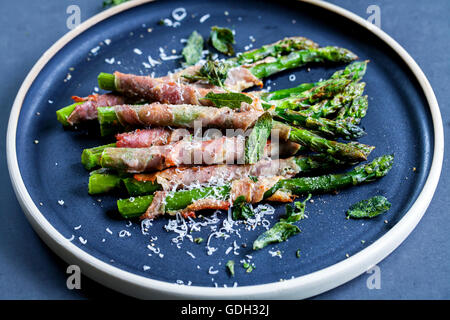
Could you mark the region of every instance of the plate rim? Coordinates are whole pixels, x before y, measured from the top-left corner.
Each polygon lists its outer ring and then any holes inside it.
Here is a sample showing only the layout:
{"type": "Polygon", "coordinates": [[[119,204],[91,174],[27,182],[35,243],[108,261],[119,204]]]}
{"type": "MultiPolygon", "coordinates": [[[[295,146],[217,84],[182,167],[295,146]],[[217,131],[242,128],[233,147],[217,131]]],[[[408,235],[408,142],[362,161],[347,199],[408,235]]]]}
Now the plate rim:
{"type": "Polygon", "coordinates": [[[8,169],[13,188],[20,205],[31,225],[41,238],[57,255],[70,264],[77,264],[86,276],[116,291],[139,298],[164,299],[293,299],[307,298],[325,292],[345,283],[365,272],[385,258],[402,243],[420,221],[431,201],[438,183],[442,167],[444,151],[444,136],[442,120],[438,103],[433,90],[425,74],[407,51],[384,31],[355,14],[336,5],[319,0],[298,0],[333,12],[358,24],[374,34],[395,51],[412,72],[422,89],[430,109],[434,132],[434,146],[432,162],[427,179],[415,202],[400,220],[391,229],[369,246],[350,257],[320,270],[292,279],[280,282],[231,288],[220,288],[197,286],[181,286],[177,284],[148,278],[126,271],[102,261],[79,248],[57,231],[47,220],[34,203],[25,186],[19,169],[16,151],[16,134],[21,108],[30,87],[42,69],[61,49],[73,39],[96,24],[123,11],[151,2],[156,0],[134,0],[106,10],[90,18],[66,34],[53,44],[38,60],[26,77],[19,90],[13,104],[8,122],[6,148],[8,169]]]}

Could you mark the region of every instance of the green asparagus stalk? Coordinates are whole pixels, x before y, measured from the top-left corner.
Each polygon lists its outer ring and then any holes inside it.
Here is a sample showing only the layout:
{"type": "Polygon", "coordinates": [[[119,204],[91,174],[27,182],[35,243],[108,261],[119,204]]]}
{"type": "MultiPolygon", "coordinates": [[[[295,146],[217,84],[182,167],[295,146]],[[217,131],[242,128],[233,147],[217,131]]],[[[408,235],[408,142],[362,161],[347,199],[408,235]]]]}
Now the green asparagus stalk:
{"type": "MultiPolygon", "coordinates": [[[[394,158],[393,155],[386,155],[375,159],[371,162],[367,164],[361,165],[346,173],[340,174],[331,174],[314,177],[305,177],[289,179],[283,179],[277,182],[272,188],[265,192],[264,199],[271,197],[278,189],[296,195],[301,195],[307,193],[324,193],[373,181],[386,175],[392,167],[394,158]]],[[[230,185],[215,187],[208,187],[191,190],[172,192],[166,197],[164,209],[166,213],[184,209],[197,200],[207,198],[212,198],[220,200],[229,200],[231,188],[230,185]]],[[[121,199],[117,201],[118,212],[125,218],[134,218],[138,217],[144,213],[150,205],[153,199],[153,195],[148,195],[126,199],[121,199]]]]}
{"type": "Polygon", "coordinates": [[[339,78],[337,79],[332,79],[325,81],[319,85],[295,95],[291,95],[290,97],[275,101],[270,102],[276,106],[276,109],[286,109],[299,110],[303,108],[307,108],[313,105],[321,100],[331,98],[337,94],[343,91],[352,81],[348,79],[339,78]]]}
{"type": "Polygon", "coordinates": [[[231,58],[227,60],[234,62],[238,65],[251,64],[262,60],[267,57],[277,57],[293,51],[303,50],[312,48],[316,48],[319,46],[312,41],[306,38],[300,37],[289,37],[268,45],[264,45],[260,48],[249,51],[240,54],[235,58],[231,58]]]}
{"type": "MultiPolygon", "coordinates": [[[[297,128],[276,121],[274,128],[283,131],[282,139],[298,143],[307,147],[316,152],[325,153],[342,160],[361,161],[367,159],[367,155],[372,151],[374,147],[364,145],[360,145],[360,149],[356,147],[357,145],[346,144],[326,139],[315,134],[305,129],[297,128]]],[[[99,108],[98,113],[100,115],[106,112],[115,114],[113,109],[109,107],[99,108]]],[[[101,126],[106,126],[107,128],[110,123],[104,123],[100,122],[101,126]]]]}
{"type": "Polygon", "coordinates": [[[385,155],[374,159],[371,163],[359,165],[349,172],[341,174],[332,174],[315,177],[310,177],[280,180],[277,184],[265,193],[264,197],[267,198],[269,197],[279,190],[291,192],[292,194],[299,195],[307,193],[328,192],[344,188],[350,186],[373,181],[386,175],[392,167],[394,159],[394,155],[385,155]]]}
{"type": "Polygon", "coordinates": [[[98,107],[97,110],[98,115],[98,119],[100,126],[100,130],[101,136],[106,136],[114,134],[118,132],[123,128],[118,119],[115,112],[114,107],[98,107]]]}
{"type": "Polygon", "coordinates": [[[293,127],[275,120],[273,126],[274,130],[279,130],[281,138],[298,143],[307,147],[314,151],[330,155],[338,159],[348,161],[360,161],[367,160],[367,157],[374,148],[373,146],[369,146],[354,142],[346,144],[324,138],[310,131],[300,128],[293,127]]]}
{"type": "MultiPolygon", "coordinates": [[[[228,198],[231,189],[229,185],[222,186],[201,188],[190,190],[184,190],[170,193],[165,199],[165,204],[164,209],[166,213],[175,212],[185,208],[194,202],[201,199],[213,197],[218,200],[221,199],[225,200],[228,198]]],[[[138,217],[144,213],[150,205],[153,199],[153,195],[145,195],[147,196],[142,196],[125,199],[119,199],[117,202],[117,206],[120,214],[127,219],[138,217]]]]}
{"type": "Polygon", "coordinates": [[[89,179],[88,190],[89,194],[93,195],[94,194],[106,193],[120,188],[122,179],[119,175],[109,173],[104,170],[100,169],[95,171],[91,172],[89,179]]]}
{"type": "Polygon", "coordinates": [[[263,92],[259,94],[262,99],[266,101],[272,101],[279,100],[287,98],[301,94],[306,91],[311,92],[308,94],[318,93],[322,90],[326,92],[332,81],[329,80],[346,79],[350,80],[354,83],[360,81],[366,72],[367,66],[368,61],[363,61],[361,62],[354,62],[348,65],[345,69],[336,71],[330,78],[330,79],[313,83],[305,83],[301,84],[297,87],[268,92],[263,92]],[[316,90],[309,91],[315,87],[316,90]]]}
{"type": "Polygon", "coordinates": [[[89,194],[93,195],[97,194],[101,194],[124,189],[127,191],[130,196],[146,195],[151,194],[161,189],[161,185],[155,182],[149,181],[140,181],[135,179],[131,176],[112,172],[108,170],[99,169],[92,172],[89,177],[88,190],[89,194]]]}
{"type": "MultiPolygon", "coordinates": [[[[132,175],[121,174],[108,170],[100,169],[90,173],[88,188],[91,195],[105,193],[115,190],[120,190],[124,187],[130,196],[137,196],[150,194],[163,188],[155,181],[143,181],[133,178],[132,175]],[[121,183],[118,182],[119,179],[121,183]]],[[[298,156],[293,158],[293,165],[288,167],[291,172],[292,170],[296,174],[300,173],[304,174],[316,170],[325,170],[345,164],[345,163],[326,155],[318,154],[317,155],[303,156],[298,156]]],[[[252,172],[253,168],[258,168],[258,164],[248,166],[248,172],[252,172]]]]}
{"type": "Polygon", "coordinates": [[[334,62],[347,63],[357,59],[356,55],[347,49],[331,46],[327,47],[317,48],[291,52],[289,55],[277,58],[276,61],[258,64],[255,65],[249,68],[250,72],[257,78],[262,79],[270,76],[276,73],[286,70],[303,66],[306,64],[311,63],[334,62]]]}
{"type": "Polygon", "coordinates": [[[115,91],[117,90],[115,81],[115,77],[114,74],[104,73],[103,72],[99,74],[97,78],[99,86],[102,89],[110,91],[115,91]]]}
{"type": "Polygon", "coordinates": [[[325,118],[317,118],[309,116],[308,114],[300,111],[286,109],[276,111],[276,116],[281,118],[296,126],[301,126],[332,137],[342,137],[346,139],[357,139],[361,137],[365,134],[364,130],[351,122],[343,119],[337,120],[332,120],[325,118]]]}
{"type": "MultiPolygon", "coordinates": [[[[249,66],[248,69],[255,77],[262,79],[279,72],[290,69],[303,66],[308,63],[331,62],[336,62],[347,63],[357,59],[356,55],[347,49],[330,46],[321,48],[313,48],[297,51],[292,51],[289,55],[277,57],[275,61],[262,63],[249,66]]],[[[227,61],[221,63],[211,61],[210,63],[206,63],[199,72],[200,77],[196,76],[189,76],[185,75],[185,77],[193,80],[208,79],[216,85],[223,84],[227,76],[228,70],[235,66],[233,62],[227,61]]],[[[113,91],[117,91],[118,88],[114,74],[100,73],[98,77],[98,84],[101,89],[113,91]]]]}
{"type": "Polygon", "coordinates": [[[352,104],[354,100],[359,99],[363,92],[365,87],[365,83],[356,83],[352,82],[346,87],[342,93],[337,94],[332,98],[323,100],[311,106],[301,110],[302,112],[310,117],[317,118],[323,118],[328,117],[332,115],[341,110],[346,110],[348,106],[352,104]]]}

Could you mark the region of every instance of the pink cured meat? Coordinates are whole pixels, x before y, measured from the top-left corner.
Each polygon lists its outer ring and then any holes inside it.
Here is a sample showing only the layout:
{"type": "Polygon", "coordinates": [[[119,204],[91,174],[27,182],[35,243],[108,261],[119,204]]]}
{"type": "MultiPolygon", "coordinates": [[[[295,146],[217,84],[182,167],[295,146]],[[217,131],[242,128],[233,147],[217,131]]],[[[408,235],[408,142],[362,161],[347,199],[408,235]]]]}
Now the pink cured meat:
{"type": "Polygon", "coordinates": [[[121,170],[126,172],[135,173],[156,171],[165,169],[169,167],[199,164],[207,164],[244,163],[245,139],[241,136],[228,138],[226,137],[205,141],[182,140],[169,145],[158,146],[154,146],[146,148],[107,148],[103,151],[102,160],[102,166],[121,170]]]}
{"type": "Polygon", "coordinates": [[[97,119],[97,108],[99,107],[119,105],[123,104],[126,102],[124,97],[114,94],[105,94],[101,95],[91,95],[85,98],[73,97],[74,101],[86,101],[81,104],[76,106],[74,110],[67,119],[67,121],[70,125],[74,125],[80,123],[84,121],[97,119]]]}
{"type": "MultiPolygon", "coordinates": [[[[227,200],[214,199],[213,197],[209,197],[197,200],[184,209],[179,211],[183,216],[195,216],[195,212],[207,209],[220,210],[224,210],[228,209],[238,196],[243,196],[248,203],[257,203],[263,201],[265,192],[274,186],[283,177],[279,176],[272,176],[274,177],[260,178],[256,182],[249,178],[245,178],[233,181],[231,184],[230,198],[227,200]]],[[[168,193],[167,191],[157,191],[155,194],[151,204],[144,214],[139,219],[153,219],[165,214],[164,205],[164,201],[168,193]]],[[[275,201],[291,202],[293,198],[283,194],[284,195],[271,199],[275,201]]],[[[168,212],[168,214],[174,215],[177,212],[168,212]]]]}
{"type": "Polygon", "coordinates": [[[165,128],[158,127],[156,128],[142,129],[138,129],[132,132],[128,132],[122,133],[116,135],[117,142],[116,145],[118,147],[131,148],[140,148],[165,145],[170,143],[179,141],[182,138],[186,136],[190,136],[189,132],[184,129],[180,129],[172,130],[165,128]]]}
{"type": "Polygon", "coordinates": [[[179,81],[175,81],[171,80],[167,77],[161,78],[154,78],[147,76],[141,76],[129,74],[124,74],[119,72],[115,72],[116,87],[118,91],[129,97],[136,98],[140,98],[150,102],[158,102],[172,104],[211,105],[210,101],[201,99],[210,92],[221,93],[225,92],[222,88],[212,86],[208,87],[192,84],[186,84],[179,81]]]}
{"type": "Polygon", "coordinates": [[[180,188],[191,186],[194,184],[205,185],[218,185],[251,176],[266,177],[281,175],[286,178],[290,178],[301,172],[301,168],[296,163],[293,157],[288,159],[272,160],[262,160],[256,164],[238,165],[219,165],[201,166],[183,167],[169,168],[159,172],[143,174],[135,174],[134,179],[141,181],[147,181],[156,182],[162,186],[163,190],[168,191],[176,190],[180,188]]]}
{"type": "Polygon", "coordinates": [[[240,112],[236,112],[226,107],[220,108],[192,105],[173,105],[158,103],[149,104],[136,106],[132,105],[126,105],[114,106],[117,117],[120,123],[125,127],[175,126],[174,127],[194,128],[197,123],[204,127],[212,127],[224,129],[241,129],[246,130],[253,126],[263,111],[255,110],[251,109],[247,111],[240,112]]]}

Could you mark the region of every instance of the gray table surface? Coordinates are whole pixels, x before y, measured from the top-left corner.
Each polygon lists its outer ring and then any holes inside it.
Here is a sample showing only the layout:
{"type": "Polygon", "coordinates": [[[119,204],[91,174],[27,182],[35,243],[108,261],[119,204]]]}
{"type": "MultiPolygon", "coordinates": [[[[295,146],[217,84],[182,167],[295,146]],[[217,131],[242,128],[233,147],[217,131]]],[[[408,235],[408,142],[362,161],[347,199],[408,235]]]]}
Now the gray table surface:
{"type": "MultiPolygon", "coordinates": [[[[67,264],[54,254],[40,239],[28,223],[13,192],[6,165],[6,130],[10,109],[16,94],[24,78],[43,52],[68,31],[66,24],[68,5],[75,4],[80,7],[82,22],[101,11],[102,0],[17,0],[0,2],[0,63],[3,76],[0,87],[0,99],[2,106],[0,113],[0,211],[2,222],[0,226],[0,299],[101,299],[122,296],[83,276],[81,289],[68,290],[66,286],[66,272],[67,264]]],[[[335,289],[318,296],[313,299],[450,299],[450,244],[449,240],[450,222],[450,197],[449,160],[446,156],[438,188],[424,217],[404,243],[378,265],[381,277],[380,289],[369,289],[367,283],[371,274],[366,273],[335,289]]],[[[407,50],[424,71],[434,89],[442,112],[445,134],[448,138],[450,123],[449,119],[450,81],[450,0],[396,0],[333,0],[329,1],[341,6],[367,19],[372,14],[367,12],[369,5],[378,5],[381,13],[381,27],[407,50]]],[[[450,146],[448,139],[446,145],[447,151],[450,146]]]]}

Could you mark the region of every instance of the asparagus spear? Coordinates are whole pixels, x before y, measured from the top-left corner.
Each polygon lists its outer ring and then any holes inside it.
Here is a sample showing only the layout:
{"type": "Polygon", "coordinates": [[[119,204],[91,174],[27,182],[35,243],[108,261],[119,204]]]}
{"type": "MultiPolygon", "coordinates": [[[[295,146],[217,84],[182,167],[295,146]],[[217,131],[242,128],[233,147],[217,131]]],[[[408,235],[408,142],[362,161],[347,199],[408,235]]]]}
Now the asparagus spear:
{"type": "Polygon", "coordinates": [[[180,141],[169,146],[144,148],[107,148],[103,150],[100,163],[102,167],[116,169],[131,172],[138,172],[160,170],[172,166],[192,164],[192,161],[198,161],[209,164],[218,164],[232,160],[235,161],[240,161],[242,155],[246,164],[253,164],[260,160],[264,152],[264,148],[267,144],[267,140],[270,135],[272,126],[272,119],[269,113],[266,112],[261,115],[256,122],[248,137],[245,138],[245,145],[241,143],[244,140],[239,137],[215,139],[206,141],[180,141]]]}
{"type": "Polygon", "coordinates": [[[123,128],[119,121],[119,117],[125,126],[159,126],[163,127],[168,126],[187,128],[195,128],[199,123],[204,127],[214,127],[224,129],[241,129],[246,130],[252,127],[262,112],[253,110],[244,111],[239,113],[234,112],[232,109],[225,107],[220,108],[186,104],[178,105],[172,105],[157,103],[136,106],[124,105],[112,107],[101,107],[97,109],[101,133],[103,135],[114,133],[123,128]]]}
{"type": "MultiPolygon", "coordinates": [[[[148,180],[138,179],[131,175],[126,175],[111,171],[100,169],[90,173],[88,188],[90,195],[96,194],[105,193],[115,190],[119,190],[124,187],[130,196],[134,196],[147,195],[164,188],[153,179],[148,180]]],[[[273,172],[267,172],[267,174],[293,176],[300,173],[307,173],[316,170],[323,170],[331,168],[337,165],[342,165],[343,163],[329,156],[318,154],[319,155],[301,156],[279,160],[280,164],[275,168],[273,172]]],[[[221,177],[227,182],[237,179],[242,178],[246,175],[257,175],[263,167],[267,168],[269,162],[274,160],[266,160],[259,163],[250,165],[226,165],[230,172],[235,172],[232,174],[221,174],[221,177]]],[[[187,168],[181,171],[182,177],[176,178],[181,181],[184,181],[183,176],[194,177],[203,170],[208,171],[213,171],[220,166],[208,166],[202,167],[187,168]]]]}
{"type": "MultiPolygon", "coordinates": [[[[358,149],[355,145],[339,143],[335,141],[331,141],[317,135],[307,130],[299,128],[295,128],[279,122],[276,123],[277,128],[283,132],[282,139],[298,143],[310,148],[314,151],[329,154],[339,159],[357,161],[366,160],[368,155],[373,149],[373,147],[362,145],[358,149]]],[[[98,109],[99,119],[101,124],[102,132],[106,130],[112,130],[111,125],[116,127],[118,122],[113,108],[108,107],[98,109]],[[114,119],[110,122],[108,121],[104,121],[105,118],[114,119]],[[102,116],[107,113],[107,117],[102,116]]],[[[117,159],[117,157],[121,158],[124,154],[116,150],[106,153],[105,159],[117,159]]],[[[198,120],[198,114],[196,113],[189,114],[185,113],[186,117],[194,117],[198,120]]],[[[101,160],[106,164],[110,163],[117,163],[114,161],[101,160]]],[[[170,124],[176,126],[176,122],[170,124]]],[[[199,108],[206,108],[204,107],[196,107],[199,108]]],[[[184,117],[184,123],[186,122],[184,117]]],[[[128,152],[126,149],[124,152],[128,152]]]]}
{"type": "MultiPolygon", "coordinates": [[[[387,155],[376,158],[369,163],[355,167],[354,169],[346,173],[340,174],[331,174],[314,177],[307,177],[288,179],[283,179],[277,182],[272,188],[265,192],[264,199],[270,198],[276,191],[281,190],[296,195],[301,195],[307,193],[320,193],[332,191],[373,181],[386,175],[392,167],[394,158],[393,155],[387,155]]],[[[215,187],[208,187],[191,190],[172,192],[166,197],[164,209],[166,213],[183,209],[197,200],[207,198],[212,198],[222,200],[229,200],[231,188],[230,185],[215,187]]],[[[118,211],[125,219],[138,217],[144,213],[153,201],[153,195],[147,195],[128,199],[121,199],[117,201],[118,211]]]]}
{"type": "Polygon", "coordinates": [[[323,100],[305,109],[301,110],[302,112],[311,117],[315,118],[324,117],[322,118],[328,117],[333,114],[341,110],[346,110],[348,105],[352,104],[354,100],[359,99],[363,92],[365,87],[365,83],[355,83],[354,82],[346,86],[343,92],[336,95],[332,98],[323,100]]]}
{"type": "Polygon", "coordinates": [[[235,62],[237,66],[238,65],[251,64],[260,61],[269,56],[273,57],[277,57],[284,54],[294,51],[307,49],[312,48],[316,48],[319,46],[312,41],[306,38],[302,37],[289,37],[268,45],[264,45],[260,48],[249,51],[240,54],[235,58],[231,58],[227,60],[235,62]]]}
{"type": "Polygon", "coordinates": [[[341,92],[352,82],[350,79],[339,78],[337,79],[331,79],[323,82],[319,85],[295,95],[291,95],[290,97],[275,101],[270,102],[276,106],[276,109],[290,109],[297,110],[308,107],[318,102],[323,99],[330,98],[341,92]]]}
{"type": "MultiPolygon", "coordinates": [[[[282,71],[302,66],[308,63],[329,62],[337,62],[346,63],[358,59],[355,54],[346,49],[337,47],[330,46],[321,48],[313,48],[297,51],[292,51],[289,55],[277,57],[273,62],[265,62],[249,66],[242,66],[250,71],[256,78],[261,79],[282,71]]],[[[222,62],[210,61],[210,63],[205,63],[196,76],[186,75],[183,77],[193,80],[206,80],[215,85],[220,85],[224,83],[231,68],[235,67],[234,63],[229,61],[222,62]]],[[[114,74],[100,73],[98,77],[98,84],[101,89],[120,92],[120,86],[117,85],[114,74]]]]}
{"type": "Polygon", "coordinates": [[[300,128],[293,127],[277,121],[274,121],[273,128],[280,131],[279,132],[281,139],[288,140],[298,143],[307,147],[314,151],[330,155],[340,160],[353,161],[359,161],[366,160],[368,156],[374,147],[361,144],[356,142],[348,143],[346,144],[326,139],[315,134],[310,131],[300,128]]]}
{"type": "MultiPolygon", "coordinates": [[[[323,90],[327,90],[329,83],[325,81],[321,81],[314,83],[305,83],[293,88],[286,89],[270,92],[253,92],[253,94],[258,95],[265,101],[270,101],[279,100],[290,97],[291,95],[298,94],[316,87],[323,88],[323,90]]],[[[353,62],[344,69],[335,72],[330,79],[350,79],[355,82],[360,80],[365,73],[368,61],[361,62],[353,62]]],[[[115,90],[116,88],[114,75],[102,73],[98,76],[98,80],[104,88],[108,88],[111,90],[115,90]]],[[[64,125],[68,126],[67,120],[77,104],[75,104],[61,109],[57,111],[58,120],[64,125]]],[[[293,47],[299,47],[303,44],[301,39],[295,41],[290,38],[279,41],[279,45],[284,48],[284,44],[293,43],[293,47]]],[[[249,54],[260,57],[261,53],[250,51],[250,52],[242,54],[246,59],[251,59],[251,57],[245,54],[249,54]]],[[[264,49],[269,51],[272,50],[276,51],[280,49],[275,49],[277,43],[264,49]]],[[[320,90],[317,89],[310,94],[318,94],[320,90]]],[[[104,133],[106,134],[109,128],[104,128],[104,133]]],[[[304,43],[308,43],[307,38],[304,43]]],[[[292,48],[292,45],[287,47],[292,48]]],[[[257,50],[263,50],[262,49],[255,49],[257,50]]]]}
{"type": "MultiPolygon", "coordinates": [[[[102,167],[129,172],[141,172],[159,170],[172,166],[192,164],[195,158],[198,163],[219,164],[231,161],[241,161],[244,159],[249,162],[247,155],[252,153],[244,147],[244,139],[241,137],[233,137],[231,138],[223,137],[219,139],[204,141],[180,141],[169,146],[165,146],[145,148],[106,148],[102,153],[100,163],[102,167]],[[209,151],[215,150],[213,154],[209,151]]],[[[354,142],[346,144],[334,141],[328,140],[304,129],[292,127],[274,120],[273,125],[282,140],[288,140],[305,146],[314,151],[327,154],[335,158],[346,161],[355,162],[366,160],[368,155],[375,148],[354,142]]]]}
{"type": "MultiPolygon", "coordinates": [[[[294,95],[298,95],[315,87],[324,87],[325,91],[329,81],[325,80],[312,83],[305,83],[301,84],[297,87],[268,92],[260,92],[259,95],[263,100],[268,101],[273,101],[288,98],[294,95]]],[[[355,83],[362,79],[366,71],[367,67],[368,60],[360,62],[359,61],[351,63],[345,69],[336,71],[330,78],[329,80],[334,79],[348,79],[355,83]]]]}
{"type": "Polygon", "coordinates": [[[308,63],[334,62],[347,63],[357,59],[356,55],[347,49],[331,46],[328,47],[316,48],[292,52],[288,55],[277,58],[276,61],[258,64],[255,65],[249,68],[250,72],[259,79],[262,79],[279,72],[286,70],[303,66],[308,63]]]}
{"type": "Polygon", "coordinates": [[[332,120],[325,118],[317,118],[309,116],[308,114],[300,111],[288,110],[277,110],[276,115],[281,118],[297,126],[298,125],[302,126],[306,128],[314,130],[320,133],[323,133],[328,136],[334,136],[342,137],[346,139],[356,139],[362,137],[365,133],[362,129],[348,120],[332,120]]]}

